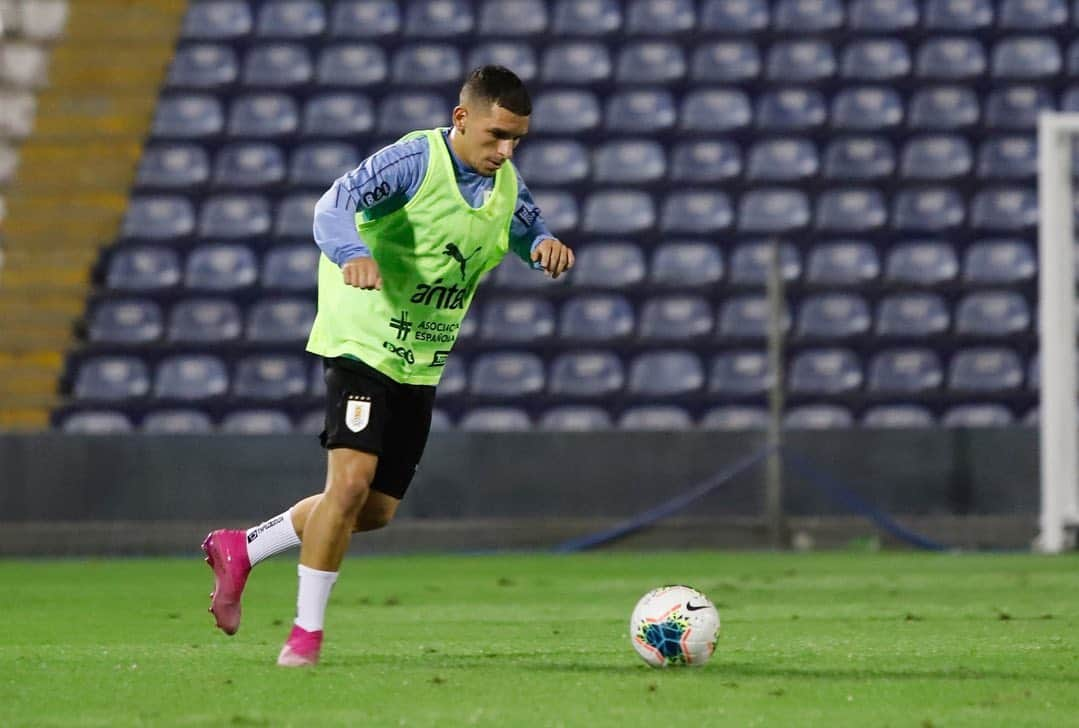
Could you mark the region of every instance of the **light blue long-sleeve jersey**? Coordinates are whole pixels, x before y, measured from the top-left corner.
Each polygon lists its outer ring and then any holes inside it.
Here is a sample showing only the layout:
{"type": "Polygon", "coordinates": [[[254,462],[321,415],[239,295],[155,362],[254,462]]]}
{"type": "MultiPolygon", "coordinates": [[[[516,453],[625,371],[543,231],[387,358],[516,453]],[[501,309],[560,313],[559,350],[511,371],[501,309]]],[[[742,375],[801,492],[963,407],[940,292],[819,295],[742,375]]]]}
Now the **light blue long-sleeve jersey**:
{"type": "MultiPolygon", "coordinates": [[[[352,258],[370,256],[370,251],[357,231],[355,215],[361,209],[367,219],[375,219],[389,214],[404,206],[416,193],[424,177],[429,159],[428,139],[421,137],[387,146],[373,154],[352,171],[337,179],[315,206],[313,230],[315,241],[326,256],[339,266],[352,258]]],[[[530,252],[544,239],[554,237],[547,228],[540,211],[518,172],[518,199],[511,222],[509,238],[510,249],[531,266],[530,252]]],[[[458,184],[464,198],[474,207],[482,206],[486,193],[493,189],[494,178],[481,175],[458,158],[448,143],[448,129],[442,132],[453,163],[458,184]]]]}

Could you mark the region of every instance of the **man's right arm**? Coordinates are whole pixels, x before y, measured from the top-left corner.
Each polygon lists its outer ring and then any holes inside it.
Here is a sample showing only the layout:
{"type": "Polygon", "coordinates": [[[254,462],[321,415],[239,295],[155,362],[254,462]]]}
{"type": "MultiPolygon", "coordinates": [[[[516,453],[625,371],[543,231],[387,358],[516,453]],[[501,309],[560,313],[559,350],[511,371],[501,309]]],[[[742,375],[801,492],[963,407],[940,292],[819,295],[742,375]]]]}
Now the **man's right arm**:
{"type": "Polygon", "coordinates": [[[353,259],[371,257],[370,249],[357,230],[355,214],[361,210],[368,219],[375,219],[391,213],[403,206],[417,191],[426,169],[428,154],[426,139],[421,137],[385,147],[369,157],[352,171],[337,179],[316,205],[314,213],[313,233],[316,244],[331,261],[340,266],[353,259]]]}

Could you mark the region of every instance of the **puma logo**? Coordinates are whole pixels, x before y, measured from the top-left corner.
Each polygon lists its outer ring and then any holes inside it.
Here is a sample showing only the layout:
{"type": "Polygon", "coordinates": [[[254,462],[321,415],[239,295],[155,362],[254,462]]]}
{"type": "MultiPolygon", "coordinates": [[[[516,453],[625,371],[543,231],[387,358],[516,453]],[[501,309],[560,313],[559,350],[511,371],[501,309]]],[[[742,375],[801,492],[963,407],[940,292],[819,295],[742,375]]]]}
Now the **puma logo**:
{"type": "Polygon", "coordinates": [[[469,256],[465,257],[459,248],[455,243],[448,243],[444,249],[443,254],[455,260],[459,263],[461,271],[461,277],[464,281],[467,276],[467,262],[479,252],[481,248],[476,248],[469,256]]]}

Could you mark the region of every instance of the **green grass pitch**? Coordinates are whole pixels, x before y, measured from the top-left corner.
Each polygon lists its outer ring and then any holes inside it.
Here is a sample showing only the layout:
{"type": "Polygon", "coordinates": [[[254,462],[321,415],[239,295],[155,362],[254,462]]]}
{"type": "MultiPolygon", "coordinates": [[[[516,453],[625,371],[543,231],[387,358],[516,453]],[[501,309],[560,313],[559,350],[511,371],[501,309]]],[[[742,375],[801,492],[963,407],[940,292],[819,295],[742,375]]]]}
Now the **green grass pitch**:
{"type": "Polygon", "coordinates": [[[242,630],[231,639],[216,631],[206,610],[211,574],[200,560],[1,561],[3,627],[0,631],[0,724],[72,726],[178,725],[533,726],[1078,726],[1079,718],[1079,562],[1076,557],[837,552],[810,554],[677,552],[637,554],[377,557],[348,559],[331,601],[322,663],[315,670],[283,670],[273,664],[293,614],[296,576],[293,558],[281,557],[258,566],[248,586],[242,630]],[[704,668],[654,670],[641,663],[628,643],[627,620],[636,599],[651,587],[684,582],[704,590],[719,606],[724,625],[715,658],[704,668]]]}

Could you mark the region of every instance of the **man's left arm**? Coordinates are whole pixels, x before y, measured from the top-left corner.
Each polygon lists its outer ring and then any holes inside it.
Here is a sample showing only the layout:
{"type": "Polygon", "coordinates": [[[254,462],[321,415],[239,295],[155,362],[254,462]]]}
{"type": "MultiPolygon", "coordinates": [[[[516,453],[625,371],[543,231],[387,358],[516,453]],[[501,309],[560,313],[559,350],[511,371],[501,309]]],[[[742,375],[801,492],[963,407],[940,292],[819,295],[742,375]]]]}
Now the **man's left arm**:
{"type": "Polygon", "coordinates": [[[547,227],[541,213],[525,183],[518,172],[518,195],[510,226],[510,248],[525,262],[537,270],[543,270],[549,277],[556,278],[574,265],[574,255],[571,249],[553,236],[547,227]]]}

